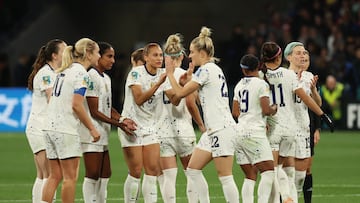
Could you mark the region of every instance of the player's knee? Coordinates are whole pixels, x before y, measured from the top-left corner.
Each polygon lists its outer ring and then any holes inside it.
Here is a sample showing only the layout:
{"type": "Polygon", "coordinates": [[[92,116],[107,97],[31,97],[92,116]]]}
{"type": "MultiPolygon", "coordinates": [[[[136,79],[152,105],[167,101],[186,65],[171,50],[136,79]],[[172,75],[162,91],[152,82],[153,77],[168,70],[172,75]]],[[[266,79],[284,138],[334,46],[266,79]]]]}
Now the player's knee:
{"type": "Polygon", "coordinates": [[[133,167],[129,169],[129,173],[132,177],[136,178],[140,178],[142,173],[142,167],[133,167]]]}

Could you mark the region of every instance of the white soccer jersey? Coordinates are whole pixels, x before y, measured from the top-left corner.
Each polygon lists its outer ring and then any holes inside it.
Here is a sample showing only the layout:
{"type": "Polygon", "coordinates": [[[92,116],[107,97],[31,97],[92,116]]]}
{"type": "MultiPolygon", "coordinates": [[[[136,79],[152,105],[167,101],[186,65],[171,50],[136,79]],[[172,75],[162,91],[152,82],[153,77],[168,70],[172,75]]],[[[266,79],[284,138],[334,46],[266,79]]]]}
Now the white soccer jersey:
{"type": "Polygon", "coordinates": [[[198,69],[194,75],[193,74],[192,80],[200,85],[199,94],[201,104],[203,111],[204,118],[204,122],[209,134],[213,132],[230,126],[234,126],[235,122],[232,117],[229,105],[228,89],[225,77],[222,70],[214,63],[206,63],[198,69]]]}
{"type": "Polygon", "coordinates": [[[73,111],[72,107],[72,103],[74,91],[79,90],[81,88],[88,88],[89,79],[89,75],[85,69],[81,64],[77,63],[73,63],[71,66],[60,73],[58,73],[54,86],[51,99],[50,100],[48,108],[48,117],[46,125],[46,130],[60,132],[69,134],[78,135],[78,132],[80,121],[76,115],[73,111]]]}
{"type": "Polygon", "coordinates": [[[301,88],[298,81],[296,74],[292,71],[282,67],[272,70],[268,69],[266,75],[267,78],[270,84],[270,91],[271,89],[270,98],[270,104],[277,104],[277,112],[274,116],[268,117],[270,122],[268,123],[271,125],[275,124],[283,128],[293,128],[296,124],[295,116],[294,113],[295,109],[294,100],[294,93],[296,89],[301,88]]]}
{"type": "Polygon", "coordinates": [[[234,90],[234,101],[239,101],[240,115],[238,119],[238,125],[247,132],[251,132],[251,136],[264,135],[265,137],[266,121],[266,116],[263,116],[260,102],[260,98],[265,97],[269,97],[269,87],[267,83],[263,80],[257,77],[245,77],[239,81],[234,90]],[[259,132],[263,132],[265,134],[257,133],[259,132]]]}
{"type": "MultiPolygon", "coordinates": [[[[95,68],[91,68],[88,72],[90,79],[89,87],[86,93],[86,97],[98,97],[98,111],[102,113],[111,119],[112,100],[111,87],[111,79],[106,73],[102,73],[98,72],[95,68]]],[[[94,143],[92,142],[93,138],[90,133],[88,129],[81,123],[79,133],[80,131],[81,141],[83,143],[89,143],[99,145],[108,145],[108,139],[111,129],[111,124],[90,117],[94,125],[100,134],[101,136],[99,141],[94,143]]],[[[88,105],[85,99],[85,106],[88,112],[90,112],[88,105]]]]}
{"type": "Polygon", "coordinates": [[[146,91],[149,89],[159,81],[161,74],[165,72],[165,70],[161,68],[157,68],[157,72],[155,75],[151,75],[146,69],[144,65],[132,68],[128,75],[125,86],[125,97],[122,114],[120,115],[130,118],[136,122],[138,128],[133,132],[138,136],[151,135],[155,135],[159,125],[162,125],[159,121],[163,108],[162,104],[163,96],[163,87],[158,88],[152,97],[146,101],[139,107],[135,102],[134,97],[132,93],[131,86],[134,85],[141,85],[142,91],[146,91]]]}
{"type": "MultiPolygon", "coordinates": [[[[163,114],[161,117],[161,121],[162,125],[158,129],[159,134],[157,135],[161,138],[170,137],[195,137],[195,134],[192,123],[192,117],[188,110],[186,103],[186,99],[182,98],[178,106],[173,105],[168,98],[164,91],[163,96],[163,108],[164,106],[163,114]]],[[[180,78],[186,72],[183,68],[177,67],[174,72],[174,77],[178,83],[180,78]]],[[[164,86],[165,90],[171,89],[171,84],[167,77],[164,86]]]]}
{"type": "MultiPolygon", "coordinates": [[[[310,122],[310,121],[308,113],[308,108],[306,104],[296,95],[294,96],[295,108],[295,115],[296,119],[298,122],[299,126],[301,129],[305,129],[309,128],[310,122]]],[[[301,74],[301,78],[299,79],[299,83],[300,85],[304,90],[307,95],[310,95],[311,93],[311,85],[313,77],[314,77],[312,73],[307,71],[303,71],[301,74]]]]}
{"type": "Polygon", "coordinates": [[[47,106],[48,106],[47,100],[47,96],[45,90],[53,87],[54,82],[56,77],[56,74],[49,64],[45,64],[36,74],[33,80],[32,106],[26,128],[26,133],[35,133],[40,135],[44,133],[42,131],[44,128],[44,123],[46,119],[47,106]]]}

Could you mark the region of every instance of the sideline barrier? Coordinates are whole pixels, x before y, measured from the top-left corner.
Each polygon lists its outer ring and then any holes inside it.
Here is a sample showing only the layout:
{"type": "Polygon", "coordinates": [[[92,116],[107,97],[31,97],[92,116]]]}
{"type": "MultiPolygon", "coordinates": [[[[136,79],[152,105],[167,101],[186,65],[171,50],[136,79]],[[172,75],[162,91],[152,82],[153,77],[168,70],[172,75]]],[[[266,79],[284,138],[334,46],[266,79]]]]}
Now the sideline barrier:
{"type": "Polygon", "coordinates": [[[24,132],[28,118],[31,108],[32,99],[31,92],[25,88],[0,88],[0,132],[24,132]]]}
{"type": "Polygon", "coordinates": [[[345,111],[346,119],[346,127],[347,129],[351,129],[355,130],[355,129],[359,130],[360,128],[360,103],[359,103],[350,102],[346,104],[346,113],[345,111]]]}

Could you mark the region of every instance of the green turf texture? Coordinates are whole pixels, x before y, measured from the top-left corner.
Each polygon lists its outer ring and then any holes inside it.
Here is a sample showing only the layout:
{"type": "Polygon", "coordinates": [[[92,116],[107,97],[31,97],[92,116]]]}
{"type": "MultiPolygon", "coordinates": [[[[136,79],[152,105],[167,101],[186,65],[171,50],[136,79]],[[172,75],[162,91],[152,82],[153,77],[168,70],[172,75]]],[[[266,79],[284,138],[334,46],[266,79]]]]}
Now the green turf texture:
{"type": "MultiPolygon", "coordinates": [[[[360,131],[340,131],[333,133],[323,131],[321,135],[320,143],[316,146],[313,167],[313,177],[314,181],[313,198],[313,203],[341,203],[360,202],[360,131]]],[[[21,133],[0,133],[0,147],[1,151],[0,162],[0,203],[17,202],[31,202],[31,190],[36,174],[32,153],[28,144],[25,134],[21,133]]],[[[108,203],[117,202],[123,202],[123,184],[127,175],[127,168],[122,156],[122,152],[119,140],[115,131],[111,133],[110,144],[110,152],[113,174],[110,180],[108,188],[108,203]]],[[[211,163],[204,169],[204,173],[209,185],[210,194],[212,202],[225,202],[223,195],[221,186],[216,174],[213,163],[211,163]]],[[[187,202],[185,193],[186,181],[183,171],[181,169],[178,171],[177,188],[177,202],[187,202]]],[[[81,162],[76,194],[76,202],[83,202],[82,197],[82,184],[84,173],[84,164],[81,162]]],[[[240,192],[243,179],[243,175],[238,165],[234,165],[234,177],[240,192]]],[[[61,202],[60,197],[60,190],[58,190],[57,202],[61,202]]],[[[158,193],[158,202],[162,202],[160,193],[158,193]]],[[[303,202],[302,197],[299,197],[299,203],[303,202]]],[[[141,197],[139,202],[143,202],[141,197]]]]}

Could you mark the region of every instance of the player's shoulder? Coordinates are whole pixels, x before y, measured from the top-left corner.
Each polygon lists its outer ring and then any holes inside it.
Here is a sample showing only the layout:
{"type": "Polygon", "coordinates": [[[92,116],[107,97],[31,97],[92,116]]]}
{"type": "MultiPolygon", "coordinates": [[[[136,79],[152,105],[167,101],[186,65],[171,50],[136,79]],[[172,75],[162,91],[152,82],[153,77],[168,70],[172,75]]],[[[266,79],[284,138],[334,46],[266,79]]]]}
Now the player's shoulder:
{"type": "Polygon", "coordinates": [[[314,77],[313,73],[312,73],[308,71],[303,71],[302,73],[302,77],[303,76],[311,78],[314,77]]]}
{"type": "Polygon", "coordinates": [[[267,87],[268,85],[268,83],[264,80],[258,77],[252,77],[252,83],[260,88],[261,87],[267,87]]]}
{"type": "Polygon", "coordinates": [[[101,73],[96,69],[92,67],[87,71],[90,77],[95,78],[100,78],[105,77],[105,73],[101,73]]]}
{"type": "Polygon", "coordinates": [[[51,66],[47,64],[46,64],[40,68],[38,72],[40,74],[48,74],[55,73],[55,72],[51,66]]]}
{"type": "Polygon", "coordinates": [[[280,67],[282,71],[285,75],[285,76],[296,77],[297,77],[295,72],[293,70],[287,69],[289,68],[280,67]]]}
{"type": "Polygon", "coordinates": [[[146,70],[145,65],[142,65],[133,67],[132,68],[130,71],[142,71],[146,70]]]}

